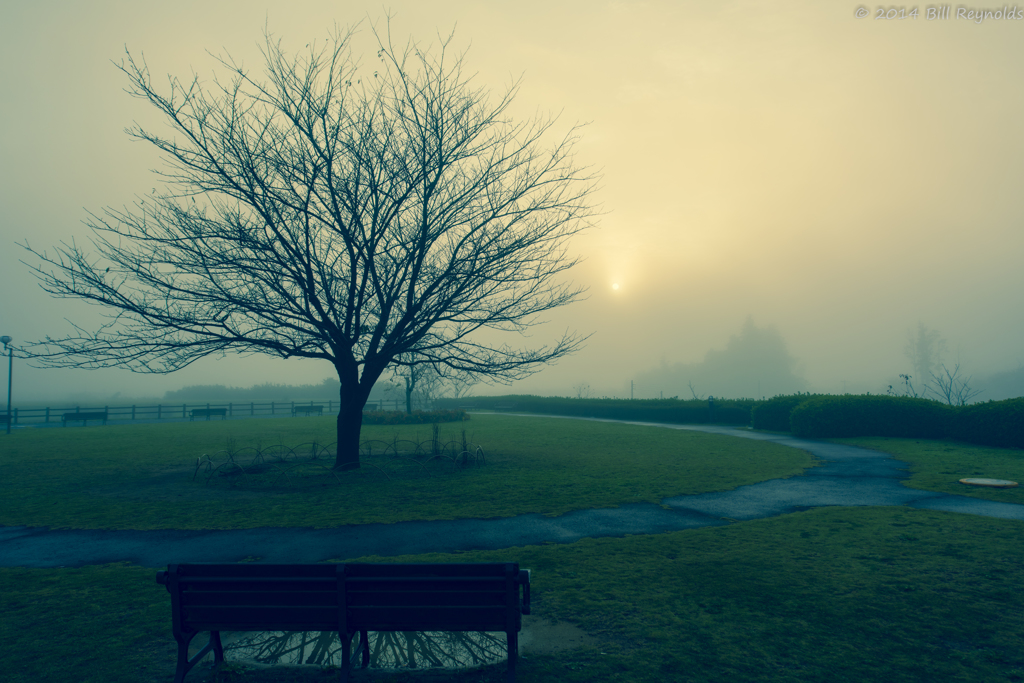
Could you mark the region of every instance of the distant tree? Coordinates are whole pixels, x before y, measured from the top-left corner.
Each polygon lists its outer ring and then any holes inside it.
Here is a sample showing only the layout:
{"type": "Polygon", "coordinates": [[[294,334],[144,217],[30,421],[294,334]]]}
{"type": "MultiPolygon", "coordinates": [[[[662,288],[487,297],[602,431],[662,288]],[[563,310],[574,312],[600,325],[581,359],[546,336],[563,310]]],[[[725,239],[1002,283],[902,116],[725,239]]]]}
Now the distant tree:
{"type": "Polygon", "coordinates": [[[226,81],[172,80],[162,93],[152,81],[148,66],[129,54],[121,66],[131,94],[155,106],[173,131],[168,138],[135,126],[127,133],[158,148],[168,165],[159,174],[168,185],[125,209],[109,208],[89,219],[97,259],[71,241],[48,254],[23,245],[42,261],[33,268],[47,292],[99,304],[110,312],[110,320],[94,333],[80,328],[68,338],[45,338],[32,349],[38,363],[58,367],[127,367],[138,372],[169,373],[207,356],[234,352],[329,361],[339,377],[341,407],[337,422],[337,469],[358,468],[362,411],[372,387],[400,355],[416,351],[415,363],[503,381],[521,378],[579,348],[584,338],[569,332],[550,345],[524,351],[496,341],[494,331],[517,333],[538,322],[538,315],[574,301],[583,290],[555,280],[577,262],[567,255],[567,239],[589,225],[594,177],[572,161],[577,128],[549,148],[541,139],[554,125],[550,118],[513,123],[508,115],[518,84],[493,101],[464,74],[462,56],[450,53],[451,36],[432,52],[411,42],[400,50],[376,31],[379,61],[373,69],[358,71],[349,49],[351,33],[335,33],[329,42],[292,58],[267,34],[264,45],[265,79],[255,76],[229,57],[219,59],[226,81]]]}
{"type": "Polygon", "coordinates": [[[703,394],[699,395],[692,381],[688,381],[688,387],[694,400],[703,400],[707,397],[703,394]]]}
{"type": "Polygon", "coordinates": [[[938,371],[947,349],[945,340],[937,330],[929,328],[919,321],[916,329],[909,332],[904,354],[911,363],[914,375],[922,387],[923,392],[928,393],[925,385],[938,371]]]}
{"type": "Polygon", "coordinates": [[[669,364],[663,361],[660,366],[637,374],[637,383],[673,394],[684,394],[687,386],[695,399],[702,399],[705,394],[697,392],[709,392],[716,397],[751,397],[758,393],[781,394],[794,393],[807,390],[806,380],[798,374],[796,360],[790,355],[784,339],[774,327],[758,327],[749,316],[738,333],[731,336],[723,348],[708,350],[702,362],[669,364]]]}
{"type": "Polygon", "coordinates": [[[573,386],[574,393],[577,399],[582,399],[589,398],[591,394],[591,389],[589,383],[585,382],[581,382],[573,386]]]}

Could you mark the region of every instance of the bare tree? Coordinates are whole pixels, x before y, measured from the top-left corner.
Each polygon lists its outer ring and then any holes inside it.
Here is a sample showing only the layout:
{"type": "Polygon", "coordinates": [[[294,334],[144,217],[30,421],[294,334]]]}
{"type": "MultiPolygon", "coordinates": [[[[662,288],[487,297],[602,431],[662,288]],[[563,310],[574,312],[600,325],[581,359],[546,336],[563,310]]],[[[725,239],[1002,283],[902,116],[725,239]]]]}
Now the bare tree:
{"type": "Polygon", "coordinates": [[[688,387],[690,390],[694,400],[704,400],[706,395],[698,395],[697,391],[692,381],[688,382],[688,387]]]}
{"type": "Polygon", "coordinates": [[[443,379],[434,367],[428,363],[419,362],[415,353],[398,355],[394,360],[391,369],[394,377],[404,389],[406,412],[410,415],[413,411],[413,393],[419,393],[422,403],[431,404],[433,400],[441,389],[443,379]]]}
{"type": "Polygon", "coordinates": [[[964,406],[982,392],[969,387],[972,376],[964,377],[961,371],[960,363],[955,363],[952,371],[944,363],[940,364],[941,372],[933,373],[931,390],[949,405],[954,406],[964,406]]]}
{"type": "Polygon", "coordinates": [[[38,364],[60,367],[127,367],[138,372],[169,373],[210,355],[234,352],[328,360],[341,382],[336,468],[357,469],[362,409],[375,382],[399,356],[415,351],[415,363],[503,381],[521,378],[579,348],[584,338],[568,331],[551,344],[523,351],[500,339],[540,322],[537,316],[574,301],[583,290],[556,278],[577,262],[567,254],[567,240],[590,224],[595,176],[572,161],[578,128],[548,147],[543,140],[555,121],[546,117],[514,123],[508,113],[519,83],[494,100],[464,74],[462,56],[450,53],[451,36],[429,51],[411,42],[396,50],[389,35],[375,32],[379,47],[377,69],[359,70],[349,51],[352,32],[335,32],[327,43],[292,57],[268,34],[262,47],[267,69],[262,79],[228,57],[217,59],[227,73],[227,81],[170,80],[165,92],[157,90],[146,64],[129,54],[119,67],[128,78],[128,92],[158,108],[174,132],[167,138],[136,126],[126,132],[160,150],[167,165],[159,174],[167,186],[128,207],[89,215],[96,258],[71,241],[49,254],[23,245],[42,261],[32,267],[46,290],[59,297],[76,297],[106,307],[110,319],[94,333],[78,327],[73,335],[39,341],[32,350],[38,364]]]}
{"type": "Polygon", "coordinates": [[[465,397],[473,386],[477,383],[473,375],[462,375],[448,378],[445,383],[446,387],[446,391],[450,392],[451,398],[457,399],[465,397]]]}
{"type": "Polygon", "coordinates": [[[585,399],[590,397],[591,393],[591,389],[589,383],[585,382],[581,382],[573,386],[573,389],[575,393],[575,397],[578,399],[585,399]]]}

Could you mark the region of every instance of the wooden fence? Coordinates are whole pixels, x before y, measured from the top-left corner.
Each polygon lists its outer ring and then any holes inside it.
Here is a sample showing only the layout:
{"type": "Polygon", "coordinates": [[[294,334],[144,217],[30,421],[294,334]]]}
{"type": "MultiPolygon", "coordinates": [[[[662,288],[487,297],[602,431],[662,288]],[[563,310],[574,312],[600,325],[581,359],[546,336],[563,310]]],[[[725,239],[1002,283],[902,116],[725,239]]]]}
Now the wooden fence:
{"type": "MultiPolygon", "coordinates": [[[[106,412],[108,421],[189,419],[192,411],[226,410],[225,417],[246,417],[284,415],[307,415],[305,407],[322,406],[323,414],[338,414],[339,401],[313,401],[217,403],[195,403],[118,406],[79,406],[60,408],[13,408],[10,414],[0,412],[0,424],[5,424],[10,420],[12,425],[29,424],[61,423],[64,414],[106,412]]],[[[404,411],[405,407],[404,400],[369,401],[363,411],[387,410],[404,411]]],[[[207,417],[196,417],[203,420],[207,417]]]]}

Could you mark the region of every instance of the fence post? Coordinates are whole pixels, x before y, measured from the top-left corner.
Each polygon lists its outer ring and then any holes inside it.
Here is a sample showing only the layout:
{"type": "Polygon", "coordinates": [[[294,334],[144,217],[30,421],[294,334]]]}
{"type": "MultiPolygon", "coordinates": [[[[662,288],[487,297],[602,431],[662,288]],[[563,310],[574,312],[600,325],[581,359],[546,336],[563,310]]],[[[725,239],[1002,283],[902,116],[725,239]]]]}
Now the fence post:
{"type": "Polygon", "coordinates": [[[228,413],[228,417],[232,416],[232,410],[233,406],[231,402],[229,402],[228,413]]]}
{"type": "Polygon", "coordinates": [[[157,409],[157,420],[161,419],[162,408],[162,404],[158,404],[157,409]]]}
{"type": "Polygon", "coordinates": [[[46,409],[46,413],[45,420],[47,424],[50,420],[50,409],[48,406],[46,409]]]}
{"type": "Polygon", "coordinates": [[[251,408],[250,413],[251,416],[254,416],[254,402],[251,402],[250,407],[251,408]]]}
{"type": "Polygon", "coordinates": [[[328,413],[331,413],[332,411],[332,400],[329,400],[328,405],[328,413]]]}
{"type": "Polygon", "coordinates": [[[186,417],[186,404],[183,404],[182,407],[182,418],[186,417]]]}
{"type": "Polygon", "coordinates": [[[136,406],[133,404],[132,407],[131,418],[133,421],[136,417],[136,406]]]}
{"type": "Polygon", "coordinates": [[[275,414],[275,404],[272,400],[271,405],[272,411],[272,415],[275,414]]]}

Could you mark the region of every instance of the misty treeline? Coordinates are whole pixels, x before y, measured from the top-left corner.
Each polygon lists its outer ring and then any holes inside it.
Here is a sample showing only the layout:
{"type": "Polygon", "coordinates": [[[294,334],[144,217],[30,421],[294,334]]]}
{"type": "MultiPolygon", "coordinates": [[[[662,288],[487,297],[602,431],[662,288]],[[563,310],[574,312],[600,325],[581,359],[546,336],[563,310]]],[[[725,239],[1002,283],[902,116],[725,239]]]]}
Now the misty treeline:
{"type": "MultiPolygon", "coordinates": [[[[268,383],[259,384],[248,387],[235,387],[218,384],[210,385],[191,385],[175,390],[165,392],[164,399],[170,402],[246,402],[271,400],[283,402],[309,400],[338,401],[340,383],[338,379],[328,377],[318,384],[309,384],[295,385],[268,383]]],[[[402,394],[397,384],[382,382],[374,387],[370,400],[393,400],[399,398],[402,394]]]]}
{"type": "Polygon", "coordinates": [[[749,316],[738,334],[731,336],[724,348],[709,350],[701,362],[668,364],[664,360],[658,367],[636,374],[635,381],[638,396],[674,396],[684,399],[704,399],[708,397],[751,397],[756,398],[807,391],[808,383],[799,373],[796,359],[791,356],[781,335],[773,326],[758,327],[749,316]]]}

